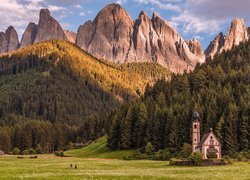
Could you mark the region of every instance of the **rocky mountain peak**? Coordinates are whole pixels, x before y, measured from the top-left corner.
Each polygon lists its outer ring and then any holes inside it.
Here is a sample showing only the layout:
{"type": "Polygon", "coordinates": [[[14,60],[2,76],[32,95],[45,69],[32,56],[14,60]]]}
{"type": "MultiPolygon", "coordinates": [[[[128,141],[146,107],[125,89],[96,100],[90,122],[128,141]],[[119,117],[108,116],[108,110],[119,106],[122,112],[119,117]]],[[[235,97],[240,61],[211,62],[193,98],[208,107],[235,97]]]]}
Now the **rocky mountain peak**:
{"type": "Polygon", "coordinates": [[[42,9],[40,12],[39,23],[38,21],[37,32],[36,37],[34,43],[49,40],[56,39],[67,40],[66,35],[65,35],[63,30],[59,23],[51,16],[49,10],[47,9],[42,9]]]}
{"type": "Polygon", "coordinates": [[[18,35],[16,31],[13,26],[9,26],[5,32],[0,32],[0,53],[4,53],[10,51],[16,50],[19,46],[19,42],[18,35]]]}
{"type": "Polygon", "coordinates": [[[224,49],[227,50],[232,48],[234,44],[235,45],[239,45],[239,43],[248,39],[248,35],[247,28],[245,24],[243,19],[241,18],[236,18],[238,19],[234,19],[231,23],[231,26],[228,31],[228,35],[225,38],[224,49]]]}
{"type": "MultiPolygon", "coordinates": [[[[97,57],[119,62],[129,62],[133,61],[146,62],[157,62],[175,72],[180,73],[188,69],[188,70],[193,69],[196,63],[200,61],[200,57],[198,57],[192,52],[190,50],[185,40],[162,18],[157,13],[153,13],[153,17],[150,19],[144,10],[141,12],[136,20],[132,20],[128,13],[118,4],[110,4],[100,11],[93,22],[89,21],[79,27],[76,42],[78,46],[97,57]]],[[[200,44],[196,43],[193,48],[200,54],[200,44]]]]}
{"type": "Polygon", "coordinates": [[[26,46],[31,45],[34,43],[37,33],[38,29],[38,26],[34,23],[30,22],[28,26],[24,32],[24,33],[21,40],[21,44],[20,46],[21,48],[26,46]]]}
{"type": "Polygon", "coordinates": [[[197,55],[198,54],[202,54],[202,50],[201,45],[198,39],[196,38],[193,39],[188,41],[187,43],[189,48],[192,53],[197,55]]]}
{"type": "Polygon", "coordinates": [[[241,43],[239,42],[247,41],[248,39],[248,29],[246,25],[245,24],[244,19],[240,18],[235,18],[231,23],[231,25],[229,29],[228,30],[227,35],[224,36],[223,33],[221,33],[215,37],[216,38],[212,41],[210,43],[205,52],[206,57],[211,57],[213,58],[216,53],[220,53],[224,50],[230,50],[234,45],[238,45],[241,43]]]}
{"type": "Polygon", "coordinates": [[[207,48],[204,53],[205,53],[206,58],[211,57],[209,56],[213,57],[214,57],[214,56],[217,52],[221,52],[219,51],[223,48],[225,40],[224,41],[224,36],[222,32],[220,32],[215,38],[214,40],[210,42],[209,46],[207,48]]]}
{"type": "Polygon", "coordinates": [[[47,9],[41,9],[40,12],[40,18],[48,16],[49,18],[50,14],[50,11],[47,9]]]}
{"type": "Polygon", "coordinates": [[[76,39],[76,33],[72,31],[66,30],[64,30],[64,32],[68,40],[69,41],[73,43],[75,43],[76,39]]]}

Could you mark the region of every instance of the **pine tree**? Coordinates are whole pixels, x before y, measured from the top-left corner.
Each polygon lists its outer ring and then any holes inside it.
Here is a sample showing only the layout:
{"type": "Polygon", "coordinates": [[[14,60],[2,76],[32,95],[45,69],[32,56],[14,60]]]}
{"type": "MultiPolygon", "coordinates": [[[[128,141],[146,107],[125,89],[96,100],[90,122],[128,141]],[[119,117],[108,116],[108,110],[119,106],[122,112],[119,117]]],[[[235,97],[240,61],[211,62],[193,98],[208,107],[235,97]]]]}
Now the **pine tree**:
{"type": "Polygon", "coordinates": [[[236,123],[238,116],[237,118],[238,113],[236,105],[232,103],[230,103],[228,108],[227,113],[225,117],[225,137],[224,142],[226,154],[233,156],[237,150],[238,145],[237,142],[237,130],[236,123]]]}
{"type": "Polygon", "coordinates": [[[131,145],[132,126],[132,122],[134,118],[134,111],[133,106],[129,106],[126,116],[124,117],[121,123],[121,134],[120,143],[119,145],[120,149],[130,149],[131,145]]]}
{"type": "Polygon", "coordinates": [[[138,135],[137,143],[136,147],[139,148],[145,146],[146,141],[145,143],[146,128],[146,124],[147,118],[148,118],[146,105],[143,103],[141,103],[140,106],[138,116],[138,121],[137,119],[138,125],[138,131],[139,137],[138,135]]]}
{"type": "Polygon", "coordinates": [[[240,121],[239,130],[239,135],[240,149],[241,151],[245,151],[245,153],[248,149],[249,145],[249,140],[248,138],[249,134],[248,130],[249,116],[244,116],[244,114],[240,121]]]}

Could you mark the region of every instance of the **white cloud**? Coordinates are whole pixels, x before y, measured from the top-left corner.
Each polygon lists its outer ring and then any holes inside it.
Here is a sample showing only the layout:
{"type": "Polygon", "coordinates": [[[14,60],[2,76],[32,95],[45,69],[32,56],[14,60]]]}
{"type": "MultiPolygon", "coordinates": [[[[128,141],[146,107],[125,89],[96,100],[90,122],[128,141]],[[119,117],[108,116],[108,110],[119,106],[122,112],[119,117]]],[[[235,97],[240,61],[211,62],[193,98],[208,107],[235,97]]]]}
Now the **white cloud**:
{"type": "Polygon", "coordinates": [[[86,13],[82,12],[81,11],[80,16],[85,16],[85,14],[86,13]]]}
{"type": "Polygon", "coordinates": [[[178,16],[174,17],[171,18],[171,24],[175,24],[175,27],[182,30],[184,33],[189,34],[189,33],[196,34],[202,33],[204,32],[209,34],[212,35],[216,32],[220,30],[222,25],[224,21],[218,20],[219,19],[214,19],[206,20],[206,18],[201,17],[197,16],[186,10],[178,16]]]}
{"type": "Polygon", "coordinates": [[[250,5],[250,0],[237,0],[239,1],[231,0],[187,0],[182,7],[182,12],[178,15],[171,18],[171,23],[177,25],[178,29],[181,29],[184,33],[189,34],[194,34],[205,33],[210,35],[214,35],[221,31],[225,25],[229,23],[233,19],[239,17],[243,18],[248,22],[250,22],[250,13],[249,9],[250,5]]]}
{"type": "Polygon", "coordinates": [[[58,17],[63,14],[64,7],[58,6],[48,4],[46,1],[42,0],[1,0],[0,7],[0,31],[4,31],[8,28],[7,27],[11,25],[14,26],[18,33],[20,39],[23,32],[27,26],[29,22],[33,22],[37,23],[38,21],[39,16],[39,12],[41,8],[48,8],[52,13],[56,13],[58,17]]]}
{"type": "Polygon", "coordinates": [[[161,9],[175,11],[179,12],[181,10],[179,5],[175,3],[181,2],[180,1],[182,0],[135,0],[135,2],[142,4],[151,5],[149,4],[156,6],[161,9]]]}
{"type": "Polygon", "coordinates": [[[82,6],[79,4],[74,5],[75,8],[82,9],[82,6]]]}
{"type": "Polygon", "coordinates": [[[117,0],[116,3],[121,5],[127,2],[127,0],[117,0]]]}

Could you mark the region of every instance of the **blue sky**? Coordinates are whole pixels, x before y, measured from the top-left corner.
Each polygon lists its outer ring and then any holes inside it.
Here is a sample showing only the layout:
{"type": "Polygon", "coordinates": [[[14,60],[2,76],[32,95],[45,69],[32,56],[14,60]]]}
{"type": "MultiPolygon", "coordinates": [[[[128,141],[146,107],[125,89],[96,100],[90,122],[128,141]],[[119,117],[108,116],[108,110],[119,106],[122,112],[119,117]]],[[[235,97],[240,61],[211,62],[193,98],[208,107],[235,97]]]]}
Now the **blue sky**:
{"type": "Polygon", "coordinates": [[[157,12],[167,21],[187,40],[196,37],[201,41],[203,49],[205,49],[210,41],[221,31],[225,33],[230,25],[231,20],[238,17],[244,18],[247,25],[250,25],[250,13],[249,9],[250,5],[250,0],[172,0],[0,0],[0,31],[5,31],[9,25],[14,26],[17,30],[20,37],[30,21],[31,22],[38,23],[39,10],[42,8],[46,8],[50,9],[52,15],[60,22],[64,29],[68,29],[76,32],[79,26],[88,20],[93,20],[99,11],[106,5],[110,3],[119,3],[130,14],[133,19],[137,18],[141,10],[145,10],[151,18],[153,10],[157,12]]]}

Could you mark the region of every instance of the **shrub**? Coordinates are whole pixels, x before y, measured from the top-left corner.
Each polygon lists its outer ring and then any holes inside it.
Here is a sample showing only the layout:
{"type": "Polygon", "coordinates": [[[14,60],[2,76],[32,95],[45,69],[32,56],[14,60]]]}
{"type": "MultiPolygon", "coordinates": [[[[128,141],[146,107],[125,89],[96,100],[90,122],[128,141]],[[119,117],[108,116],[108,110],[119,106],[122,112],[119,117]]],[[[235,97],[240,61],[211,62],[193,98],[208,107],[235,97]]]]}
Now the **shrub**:
{"type": "Polygon", "coordinates": [[[24,155],[29,155],[29,151],[27,150],[25,150],[21,153],[24,155]]]}
{"type": "Polygon", "coordinates": [[[36,151],[32,148],[29,149],[29,154],[31,155],[36,154],[36,151]]]}
{"type": "Polygon", "coordinates": [[[248,159],[250,159],[250,151],[246,152],[243,152],[243,155],[248,159]]]}
{"type": "Polygon", "coordinates": [[[168,164],[172,165],[176,165],[178,160],[175,158],[171,158],[170,161],[170,163],[168,164]]]}
{"type": "Polygon", "coordinates": [[[223,156],[223,158],[227,164],[232,164],[232,161],[230,157],[228,156],[223,156]]]}
{"type": "Polygon", "coordinates": [[[152,142],[148,142],[145,148],[145,153],[148,155],[153,155],[154,153],[154,148],[152,144],[150,143],[152,142]]]}
{"type": "Polygon", "coordinates": [[[188,158],[192,152],[192,146],[190,144],[186,143],[185,142],[182,148],[182,157],[184,158],[188,158]]]}
{"type": "Polygon", "coordinates": [[[60,157],[64,157],[64,152],[62,151],[55,151],[54,155],[55,153],[55,155],[60,157]]]}
{"type": "Polygon", "coordinates": [[[217,154],[215,153],[208,153],[207,156],[208,159],[216,159],[217,158],[217,154]]]}
{"type": "Polygon", "coordinates": [[[36,153],[39,154],[43,154],[43,150],[40,144],[38,144],[36,148],[36,153]]]}
{"type": "Polygon", "coordinates": [[[172,156],[171,152],[167,149],[163,149],[165,150],[159,150],[159,151],[155,153],[154,159],[157,160],[170,160],[172,156]]]}
{"type": "Polygon", "coordinates": [[[239,153],[237,156],[237,160],[240,161],[247,161],[247,159],[244,155],[243,153],[239,153]]]}
{"type": "Polygon", "coordinates": [[[20,150],[18,148],[14,148],[13,153],[15,155],[19,155],[20,154],[20,150]]]}
{"type": "Polygon", "coordinates": [[[189,160],[193,163],[191,164],[197,165],[201,163],[202,159],[202,154],[199,152],[195,152],[193,153],[189,156],[189,160]]]}

